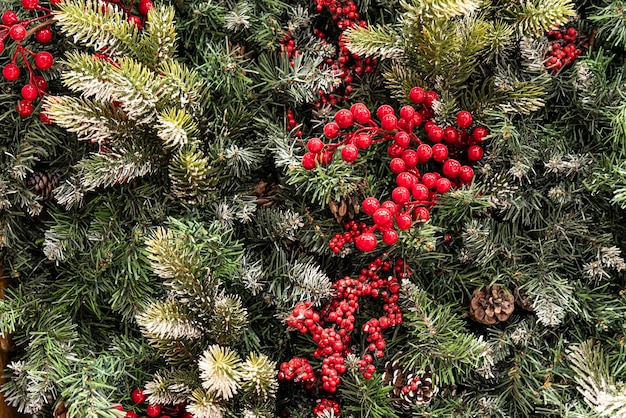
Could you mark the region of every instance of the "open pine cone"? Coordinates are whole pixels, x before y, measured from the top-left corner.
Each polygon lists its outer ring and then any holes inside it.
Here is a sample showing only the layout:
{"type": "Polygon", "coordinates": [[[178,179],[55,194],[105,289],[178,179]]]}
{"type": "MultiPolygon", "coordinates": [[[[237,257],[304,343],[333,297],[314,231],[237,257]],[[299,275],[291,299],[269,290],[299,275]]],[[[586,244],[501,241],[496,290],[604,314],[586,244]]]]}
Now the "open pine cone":
{"type": "Polygon", "coordinates": [[[433,380],[433,376],[430,372],[426,372],[423,376],[419,377],[412,374],[404,372],[397,362],[387,362],[385,366],[385,371],[383,375],[383,382],[392,386],[392,390],[389,392],[388,396],[393,399],[395,403],[405,409],[410,409],[413,405],[420,404],[426,404],[430,402],[438,392],[439,388],[433,380]]]}
{"type": "Polygon", "coordinates": [[[43,201],[50,201],[53,197],[53,190],[60,184],[61,177],[58,173],[41,171],[42,172],[34,172],[28,179],[27,185],[33,193],[41,197],[43,201]]]}
{"type": "Polygon", "coordinates": [[[515,297],[508,289],[497,285],[487,286],[474,290],[470,306],[470,317],[477,322],[488,325],[492,325],[507,320],[513,312],[515,307],[515,297]]]}

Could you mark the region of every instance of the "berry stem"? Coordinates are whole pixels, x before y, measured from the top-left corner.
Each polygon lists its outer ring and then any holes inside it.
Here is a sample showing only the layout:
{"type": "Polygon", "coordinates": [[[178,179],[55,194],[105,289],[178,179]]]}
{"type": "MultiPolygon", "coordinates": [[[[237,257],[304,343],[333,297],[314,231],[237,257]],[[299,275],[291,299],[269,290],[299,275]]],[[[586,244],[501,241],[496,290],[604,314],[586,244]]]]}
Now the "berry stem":
{"type": "MultiPolygon", "coordinates": [[[[25,39],[26,38],[27,38],[39,30],[51,25],[55,23],[56,19],[52,17],[47,20],[27,30],[25,39]]],[[[27,24],[31,23],[38,20],[51,16],[50,13],[49,15],[45,15],[27,22],[27,24]]]]}

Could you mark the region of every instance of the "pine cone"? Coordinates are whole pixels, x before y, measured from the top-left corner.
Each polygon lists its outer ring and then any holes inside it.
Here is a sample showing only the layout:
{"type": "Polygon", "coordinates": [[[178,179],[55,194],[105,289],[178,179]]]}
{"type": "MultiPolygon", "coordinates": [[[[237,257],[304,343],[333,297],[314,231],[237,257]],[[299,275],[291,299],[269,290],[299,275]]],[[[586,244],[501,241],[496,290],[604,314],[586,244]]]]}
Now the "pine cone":
{"type": "Polygon", "coordinates": [[[257,184],[252,193],[258,198],[256,202],[258,206],[265,207],[271,207],[275,205],[278,192],[278,187],[277,183],[273,182],[269,182],[261,180],[257,184]]]}
{"type": "Polygon", "coordinates": [[[426,372],[421,378],[410,373],[405,373],[397,363],[386,362],[385,371],[383,375],[383,380],[387,385],[391,385],[393,389],[389,392],[388,396],[393,399],[395,403],[405,409],[409,409],[416,404],[425,404],[429,403],[439,390],[437,385],[433,381],[432,373],[426,372]]]}
{"type": "Polygon", "coordinates": [[[351,220],[359,213],[360,209],[360,203],[359,199],[355,196],[350,196],[350,197],[342,199],[338,202],[332,199],[329,202],[329,207],[331,211],[337,222],[341,223],[346,217],[351,220]]]}
{"type": "Polygon", "coordinates": [[[50,172],[34,172],[29,178],[27,184],[33,193],[41,197],[43,201],[50,201],[53,197],[53,190],[60,184],[61,177],[58,173],[50,172]]]}
{"type": "Polygon", "coordinates": [[[514,310],[514,306],[515,298],[507,289],[497,285],[481,287],[474,290],[470,306],[470,317],[477,322],[488,325],[492,325],[501,322],[506,321],[510,316],[514,310]]]}
{"type": "Polygon", "coordinates": [[[517,288],[515,290],[515,301],[519,307],[520,306],[523,309],[530,312],[534,312],[534,308],[532,306],[533,302],[532,301],[523,289],[517,288]]]}

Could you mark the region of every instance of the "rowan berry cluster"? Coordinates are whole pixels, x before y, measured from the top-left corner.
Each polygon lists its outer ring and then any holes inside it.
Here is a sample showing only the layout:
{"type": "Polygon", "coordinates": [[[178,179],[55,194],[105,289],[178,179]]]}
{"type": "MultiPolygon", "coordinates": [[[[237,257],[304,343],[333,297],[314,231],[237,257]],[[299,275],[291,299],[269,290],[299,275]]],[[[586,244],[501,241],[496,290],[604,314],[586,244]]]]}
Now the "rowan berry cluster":
{"type": "Polygon", "coordinates": [[[552,70],[553,74],[557,74],[562,69],[570,67],[573,63],[582,53],[581,49],[583,42],[578,36],[578,31],[573,27],[566,28],[564,26],[557,30],[552,30],[547,32],[547,37],[552,41],[550,50],[546,53],[545,66],[552,70]]]}
{"type": "Polygon", "coordinates": [[[358,223],[355,221],[348,221],[344,226],[346,232],[337,234],[330,240],[329,245],[330,249],[337,254],[339,254],[345,246],[347,244],[353,243],[356,239],[360,235],[367,231],[368,227],[364,222],[358,223]]]}
{"type": "Polygon", "coordinates": [[[373,120],[370,110],[362,103],[355,104],[349,109],[341,109],[334,115],[334,121],[326,124],[323,129],[325,139],[340,141],[326,143],[319,138],[310,138],[306,144],[308,151],[302,158],[302,166],[309,171],[319,165],[330,164],[336,151],[341,148],[341,158],[348,163],[356,161],[360,150],[369,148],[373,143],[388,142],[387,154],[391,157],[390,170],[395,176],[396,187],[392,191],[390,200],[381,203],[374,197],[368,197],[361,203],[364,213],[371,216],[374,224],[356,236],[357,229],[351,225],[347,235],[335,236],[330,247],[335,253],[339,253],[345,244],[354,241],[360,251],[371,251],[376,248],[377,239],[373,232],[379,230],[385,243],[392,246],[399,238],[396,229],[409,230],[415,222],[424,224],[429,218],[430,208],[436,204],[439,195],[465,184],[470,184],[474,176],[471,164],[483,158],[483,149],[481,144],[488,133],[486,128],[479,126],[473,127],[473,117],[468,111],[460,111],[456,117],[456,126],[439,127],[433,120],[432,103],[438,99],[436,92],[414,87],[410,93],[410,98],[416,106],[407,105],[401,108],[398,115],[390,105],[381,105],[375,113],[380,123],[373,120]]]}
{"type": "Polygon", "coordinates": [[[313,411],[315,418],[321,418],[327,416],[329,411],[333,411],[333,416],[338,417],[340,416],[340,409],[339,405],[336,401],[329,399],[324,398],[318,401],[313,411]]]}
{"type": "MultiPolygon", "coordinates": [[[[37,42],[43,45],[47,44],[52,40],[53,34],[51,27],[54,23],[54,17],[51,7],[60,3],[63,0],[49,0],[48,4],[44,5],[38,0],[21,0],[21,7],[28,12],[30,17],[21,19],[16,11],[6,11],[2,13],[0,28],[0,54],[4,51],[6,41],[10,39],[17,44],[10,63],[3,67],[2,72],[5,79],[9,81],[17,81],[23,73],[20,67],[25,68],[28,74],[27,81],[21,88],[21,98],[16,105],[17,113],[24,117],[30,116],[34,110],[34,102],[44,96],[48,87],[47,81],[41,76],[35,74],[35,69],[43,71],[49,70],[54,62],[54,57],[49,51],[36,52],[23,45],[33,34],[37,42]]],[[[142,17],[131,15],[134,3],[126,5],[120,0],[109,0],[108,3],[118,5],[125,14],[129,15],[128,20],[139,27],[143,27],[147,13],[153,6],[152,0],[139,0],[137,8],[142,17]]],[[[47,115],[40,113],[41,120],[45,123],[51,123],[47,115]]]]}
{"type": "MultiPolygon", "coordinates": [[[[145,413],[148,417],[153,418],[193,418],[194,415],[185,411],[186,403],[182,403],[174,405],[146,404],[147,396],[141,388],[136,388],[131,393],[131,400],[137,405],[145,406],[145,413]]],[[[128,410],[126,413],[125,418],[138,418],[138,414],[132,410],[128,410]]],[[[121,404],[117,404],[112,407],[124,412],[124,408],[121,404]]]]}
{"type": "Polygon", "coordinates": [[[345,277],[332,283],[336,295],[317,312],[311,302],[298,303],[286,320],[287,324],[304,334],[310,333],[317,346],[313,353],[314,358],[322,358],[322,366],[316,373],[306,359],[297,357],[280,365],[279,379],[300,382],[308,389],[317,388],[333,394],[341,382],[341,376],[347,372],[346,360],[347,354],[353,354],[353,334],[356,328],[356,313],[360,306],[360,299],[364,297],[380,300],[384,314],[378,318],[371,318],[361,326],[361,331],[367,334],[366,340],[368,344],[363,351],[363,355],[359,360],[359,370],[367,380],[375,373],[374,359],[384,357],[386,345],[384,330],[402,323],[402,313],[397,303],[401,280],[408,272],[403,260],[387,261],[378,258],[361,271],[358,278],[345,277]]]}

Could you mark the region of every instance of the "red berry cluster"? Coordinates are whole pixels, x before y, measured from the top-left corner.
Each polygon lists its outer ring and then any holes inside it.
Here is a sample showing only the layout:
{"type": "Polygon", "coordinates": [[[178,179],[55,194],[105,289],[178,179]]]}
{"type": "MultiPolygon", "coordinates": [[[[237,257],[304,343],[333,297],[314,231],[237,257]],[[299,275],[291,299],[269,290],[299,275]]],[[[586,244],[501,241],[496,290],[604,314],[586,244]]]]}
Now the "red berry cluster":
{"type": "MultiPolygon", "coordinates": [[[[286,110],[286,127],[288,131],[290,131],[294,129],[298,126],[298,124],[295,118],[295,113],[293,109],[290,108],[286,110]]],[[[298,130],[295,134],[296,137],[301,138],[303,134],[301,130],[298,130]]]]}
{"type": "MultiPolygon", "coordinates": [[[[147,416],[153,418],[193,418],[194,415],[185,411],[186,403],[182,403],[175,405],[146,404],[147,396],[142,389],[136,388],[131,393],[131,398],[134,403],[138,405],[145,405],[146,413],[147,416]]],[[[126,411],[125,418],[138,418],[138,414],[131,410],[126,411]]],[[[121,411],[124,411],[123,405],[117,404],[112,406],[112,407],[121,411]]]]}
{"type": "Polygon", "coordinates": [[[359,361],[359,370],[365,378],[370,379],[377,368],[373,365],[374,358],[383,358],[386,345],[383,334],[385,329],[402,323],[402,312],[397,304],[400,287],[400,281],[407,273],[403,260],[387,261],[378,258],[361,271],[357,280],[346,276],[332,284],[336,295],[317,312],[311,302],[302,302],[297,304],[290,316],[286,318],[286,323],[304,334],[310,332],[317,347],[313,353],[314,358],[322,358],[322,366],[316,375],[307,360],[298,357],[281,364],[278,379],[298,381],[304,384],[307,389],[318,388],[327,392],[334,393],[341,382],[341,377],[347,370],[345,362],[346,356],[353,353],[352,342],[352,335],[355,328],[356,319],[355,315],[360,306],[360,298],[367,297],[380,300],[383,304],[382,309],[385,313],[379,318],[372,318],[362,325],[361,330],[367,334],[368,345],[359,361]]]}
{"type": "Polygon", "coordinates": [[[313,411],[315,418],[319,418],[327,416],[327,411],[333,411],[335,417],[340,417],[340,409],[339,405],[336,401],[329,399],[324,398],[318,401],[313,411]]]}
{"type": "Polygon", "coordinates": [[[346,232],[337,234],[330,240],[329,245],[330,248],[334,253],[339,254],[342,250],[346,244],[352,243],[362,234],[367,231],[368,227],[365,223],[358,223],[354,221],[348,221],[344,226],[346,232]]]}
{"type": "MultiPolygon", "coordinates": [[[[325,58],[324,64],[343,81],[343,85],[328,94],[320,91],[320,100],[316,104],[317,108],[327,104],[335,105],[344,100],[348,100],[354,89],[352,83],[355,77],[361,77],[366,73],[371,73],[375,70],[377,61],[373,58],[367,58],[351,53],[347,47],[342,33],[338,36],[337,52],[334,56],[325,58]]],[[[338,29],[342,32],[355,26],[365,27],[367,23],[361,19],[357,6],[353,0],[344,1],[340,0],[316,0],[316,8],[319,13],[325,10],[329,12],[338,29]]],[[[314,33],[322,43],[326,43],[328,38],[326,34],[319,29],[315,29],[314,33]]]]}
{"type": "Polygon", "coordinates": [[[553,74],[557,74],[561,69],[570,67],[582,52],[581,47],[581,39],[578,38],[578,31],[573,27],[566,28],[562,27],[557,30],[552,30],[547,32],[547,37],[552,41],[551,48],[546,54],[545,66],[552,70],[553,74]]]}
{"type": "Polygon", "coordinates": [[[381,231],[383,240],[388,245],[394,244],[398,239],[396,228],[403,230],[411,228],[414,222],[423,223],[429,219],[430,208],[436,204],[438,195],[448,192],[451,188],[471,183],[475,173],[470,166],[462,164],[459,160],[464,160],[469,164],[480,160],[483,156],[483,150],[480,144],[488,134],[487,128],[479,126],[470,129],[474,119],[468,111],[462,111],[457,114],[455,126],[440,127],[433,120],[432,103],[438,99],[436,92],[414,87],[410,93],[410,98],[419,108],[408,105],[401,108],[398,117],[391,106],[383,105],[378,108],[376,114],[381,124],[372,119],[370,110],[362,103],[355,104],[349,109],[341,109],[334,115],[334,122],[327,123],[323,130],[325,138],[331,140],[339,139],[339,142],[325,143],[319,138],[311,138],[306,144],[308,151],[302,158],[302,166],[308,170],[315,168],[318,164],[325,165],[330,163],[336,150],[341,148],[341,158],[349,163],[357,160],[360,149],[367,149],[372,144],[386,141],[391,142],[386,151],[391,158],[390,169],[396,176],[396,185],[391,194],[391,200],[380,203],[375,197],[368,197],[362,203],[363,212],[372,217],[374,225],[356,236],[352,225],[348,234],[341,239],[336,236],[330,247],[337,254],[346,243],[354,241],[358,250],[369,251],[375,249],[377,242],[375,230],[381,231]],[[421,173],[417,166],[425,168],[440,167],[441,172],[434,170],[421,173]],[[419,138],[418,134],[423,138],[428,138],[432,145],[419,138]]]}

